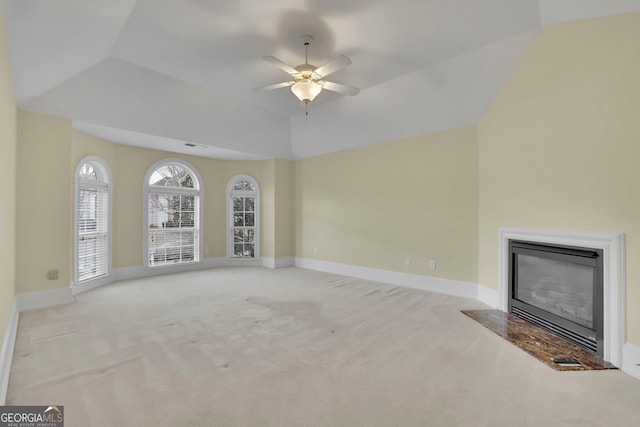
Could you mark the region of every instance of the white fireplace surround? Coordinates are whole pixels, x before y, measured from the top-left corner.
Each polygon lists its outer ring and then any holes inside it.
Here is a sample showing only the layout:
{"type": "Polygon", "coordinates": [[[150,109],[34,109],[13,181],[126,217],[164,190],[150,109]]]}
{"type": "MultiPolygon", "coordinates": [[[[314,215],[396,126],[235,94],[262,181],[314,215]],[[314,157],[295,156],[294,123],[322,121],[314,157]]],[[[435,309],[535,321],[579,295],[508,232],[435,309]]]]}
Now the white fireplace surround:
{"type": "Polygon", "coordinates": [[[604,336],[603,349],[604,359],[618,367],[622,367],[623,355],[623,347],[625,340],[626,311],[624,235],[620,233],[603,233],[534,229],[508,228],[499,228],[499,309],[508,313],[509,273],[509,240],[519,240],[543,243],[583,247],[603,250],[603,310],[604,336]]]}

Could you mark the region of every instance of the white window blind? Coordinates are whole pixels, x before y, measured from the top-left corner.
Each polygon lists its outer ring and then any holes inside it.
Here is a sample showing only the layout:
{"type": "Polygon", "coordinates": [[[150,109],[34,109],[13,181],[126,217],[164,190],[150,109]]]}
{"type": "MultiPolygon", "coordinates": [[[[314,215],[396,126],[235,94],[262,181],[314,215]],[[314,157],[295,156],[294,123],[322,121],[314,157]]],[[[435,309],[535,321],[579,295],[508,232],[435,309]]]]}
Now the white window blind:
{"type": "Polygon", "coordinates": [[[103,173],[99,173],[99,167],[90,163],[84,163],[79,171],[78,182],[76,219],[77,227],[77,261],[76,259],[78,283],[108,274],[109,244],[109,188],[103,173]]]}
{"type": "Polygon", "coordinates": [[[192,172],[182,165],[175,163],[167,163],[154,170],[149,179],[147,193],[147,230],[148,266],[153,267],[195,262],[199,262],[199,209],[200,197],[197,181],[192,172]]]}

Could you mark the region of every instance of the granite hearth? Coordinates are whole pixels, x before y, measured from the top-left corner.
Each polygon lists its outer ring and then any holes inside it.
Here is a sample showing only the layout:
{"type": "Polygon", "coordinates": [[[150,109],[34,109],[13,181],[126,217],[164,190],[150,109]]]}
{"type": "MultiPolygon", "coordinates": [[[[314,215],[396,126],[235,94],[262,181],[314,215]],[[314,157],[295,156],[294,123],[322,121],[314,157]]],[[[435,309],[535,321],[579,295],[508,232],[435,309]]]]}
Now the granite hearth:
{"type": "Polygon", "coordinates": [[[523,350],[555,370],[564,371],[574,371],[618,369],[614,366],[592,353],[524,320],[499,310],[465,310],[461,312],[523,350]],[[578,366],[564,366],[552,361],[559,358],[570,359],[578,359],[578,366]]]}

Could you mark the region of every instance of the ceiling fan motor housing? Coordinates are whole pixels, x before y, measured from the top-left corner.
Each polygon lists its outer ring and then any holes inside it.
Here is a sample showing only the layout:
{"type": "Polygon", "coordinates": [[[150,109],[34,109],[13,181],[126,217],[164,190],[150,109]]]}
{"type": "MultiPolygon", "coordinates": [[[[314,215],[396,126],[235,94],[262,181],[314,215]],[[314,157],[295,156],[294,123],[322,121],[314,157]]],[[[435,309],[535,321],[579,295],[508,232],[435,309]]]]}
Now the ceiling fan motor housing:
{"type": "Polygon", "coordinates": [[[301,64],[295,67],[299,74],[291,76],[297,81],[306,79],[315,80],[321,78],[315,74],[315,70],[319,67],[306,63],[308,64],[301,64]]]}

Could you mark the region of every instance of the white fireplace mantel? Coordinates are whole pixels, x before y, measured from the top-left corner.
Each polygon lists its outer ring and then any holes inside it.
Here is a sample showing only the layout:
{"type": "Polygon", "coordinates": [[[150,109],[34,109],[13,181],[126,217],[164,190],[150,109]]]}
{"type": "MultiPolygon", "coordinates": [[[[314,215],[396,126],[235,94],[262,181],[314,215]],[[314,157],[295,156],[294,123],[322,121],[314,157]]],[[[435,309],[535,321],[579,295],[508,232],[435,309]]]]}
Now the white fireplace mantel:
{"type": "Polygon", "coordinates": [[[603,306],[604,337],[603,348],[604,359],[618,367],[622,367],[623,347],[625,340],[626,311],[624,234],[618,233],[602,233],[536,229],[508,228],[499,228],[499,309],[508,312],[509,272],[509,240],[521,240],[533,242],[583,247],[603,250],[603,306]]]}

